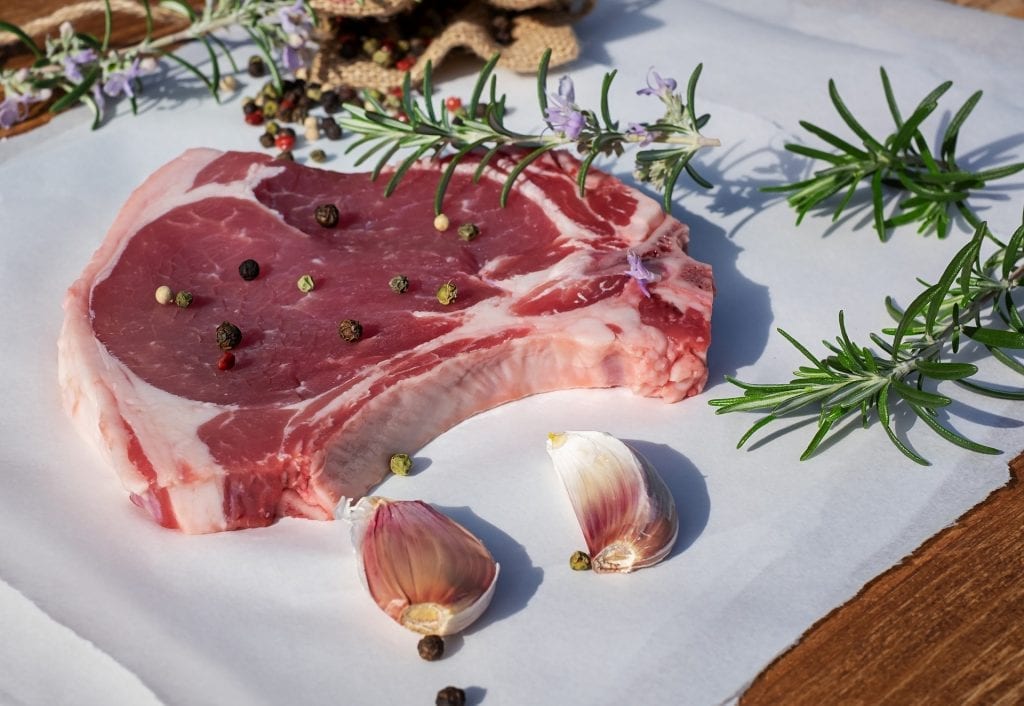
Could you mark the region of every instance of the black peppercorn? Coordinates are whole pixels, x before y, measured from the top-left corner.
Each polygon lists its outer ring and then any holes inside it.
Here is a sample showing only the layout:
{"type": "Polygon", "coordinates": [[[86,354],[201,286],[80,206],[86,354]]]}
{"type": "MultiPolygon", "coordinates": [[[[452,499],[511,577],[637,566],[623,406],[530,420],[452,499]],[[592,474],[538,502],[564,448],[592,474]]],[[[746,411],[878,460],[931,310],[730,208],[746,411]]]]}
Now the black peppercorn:
{"type": "Polygon", "coordinates": [[[333,204],[322,204],[316,208],[314,215],[316,222],[321,226],[325,228],[333,228],[338,224],[340,216],[338,208],[333,204]]]}
{"type": "Polygon", "coordinates": [[[253,101],[248,101],[243,104],[243,114],[248,115],[254,113],[260,110],[260,107],[253,101]]]}
{"type": "Polygon", "coordinates": [[[465,706],[466,700],[465,690],[452,686],[448,686],[438,692],[436,697],[435,706],[465,706]]]}
{"type": "Polygon", "coordinates": [[[285,161],[294,161],[294,153],[290,150],[285,150],[280,152],[275,156],[274,160],[285,161]]]}
{"type": "Polygon", "coordinates": [[[265,132],[260,136],[259,141],[262,147],[267,148],[272,148],[275,144],[275,140],[274,136],[267,132],[265,132]]]}
{"type": "Polygon", "coordinates": [[[267,72],[267,68],[262,58],[255,55],[249,58],[248,63],[248,72],[250,76],[257,78],[265,76],[267,72]]]}
{"type": "Polygon", "coordinates": [[[224,350],[229,350],[238,346],[242,339],[242,333],[238,327],[229,322],[225,321],[216,328],[216,337],[218,346],[224,350]]]}
{"type": "Polygon", "coordinates": [[[359,96],[357,91],[355,88],[346,85],[338,88],[337,91],[339,99],[342,103],[348,103],[355,102],[359,96]]]}
{"type": "Polygon", "coordinates": [[[320,126],[328,140],[335,141],[342,139],[342,129],[338,123],[332,118],[326,118],[321,121],[320,126]]]}
{"type": "Polygon", "coordinates": [[[361,339],[363,333],[363,329],[361,325],[358,321],[351,319],[345,319],[338,324],[338,335],[344,340],[350,342],[355,342],[361,339]]]}
{"type": "Polygon", "coordinates": [[[444,641],[439,635],[427,635],[420,640],[417,647],[420,657],[427,661],[435,661],[441,658],[444,653],[444,641]]]}
{"type": "Polygon", "coordinates": [[[333,90],[327,90],[321,92],[320,99],[321,106],[329,114],[338,112],[341,108],[341,104],[342,102],[337,92],[333,90]]]}
{"type": "Polygon", "coordinates": [[[247,281],[252,281],[258,277],[260,270],[259,264],[254,259],[246,259],[239,265],[238,270],[241,277],[247,281]]]}

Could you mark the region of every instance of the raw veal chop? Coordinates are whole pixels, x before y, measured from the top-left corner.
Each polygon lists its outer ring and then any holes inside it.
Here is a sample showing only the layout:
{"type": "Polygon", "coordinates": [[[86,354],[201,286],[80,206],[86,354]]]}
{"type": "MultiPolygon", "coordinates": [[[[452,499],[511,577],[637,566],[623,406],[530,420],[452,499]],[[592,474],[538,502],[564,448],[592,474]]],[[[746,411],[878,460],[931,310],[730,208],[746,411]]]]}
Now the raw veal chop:
{"type": "MultiPolygon", "coordinates": [[[[499,180],[471,181],[475,163],[461,164],[445,196],[450,230],[435,231],[431,204],[439,166],[415,166],[389,200],[366,175],[326,172],[251,154],[192,150],[158,170],[132,195],[79,280],[69,290],[59,349],[60,380],[67,409],[84,435],[97,443],[134,501],[162,525],[194,533],[263,526],[284,515],[328,519],[340,497],[359,497],[385,477],[393,452],[413,453],[437,435],[473,414],[534,393],[566,388],[623,386],[673,402],[698,392],[704,384],[713,290],[710,268],[685,255],[688,230],[653,201],[609,176],[593,172],[584,200],[575,193],[576,160],[548,155],[525,171],[505,209],[498,207],[499,180]],[[242,333],[234,367],[222,371],[216,330],[227,321],[242,333]],[[162,284],[194,294],[188,308],[158,304],[153,293],[162,284]],[[638,252],[653,276],[645,287],[628,273],[627,251],[638,252]],[[338,206],[337,225],[324,228],[313,215],[322,204],[338,206]],[[359,321],[363,336],[352,342],[339,335],[340,321],[359,321]],[[249,258],[260,264],[256,279],[241,278],[238,265],[249,258]],[[442,305],[437,290],[448,281],[458,289],[455,301],[442,305]],[[472,222],[480,234],[468,241],[458,237],[456,226],[472,222]],[[388,284],[396,274],[408,277],[408,290],[398,294],[388,284]],[[309,274],[316,288],[303,293],[296,281],[309,274]]],[[[495,160],[498,180],[511,164],[495,160]]]]}

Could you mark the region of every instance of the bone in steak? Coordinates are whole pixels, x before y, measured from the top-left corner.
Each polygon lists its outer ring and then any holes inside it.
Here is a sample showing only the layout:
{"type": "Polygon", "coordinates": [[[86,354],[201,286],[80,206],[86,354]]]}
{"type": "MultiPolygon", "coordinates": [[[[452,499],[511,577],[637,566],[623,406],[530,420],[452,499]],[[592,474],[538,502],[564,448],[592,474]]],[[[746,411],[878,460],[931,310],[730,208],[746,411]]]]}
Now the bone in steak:
{"type": "Polygon", "coordinates": [[[67,296],[58,356],[65,406],[84,435],[97,443],[134,501],[162,525],[194,533],[263,526],[284,515],[328,519],[340,497],[360,497],[387,474],[390,454],[414,451],[472,414],[536,393],[564,388],[622,386],[672,402],[697,393],[704,385],[713,289],[710,268],[686,256],[687,228],[646,197],[609,176],[593,172],[582,200],[575,189],[576,159],[547,155],[524,172],[504,210],[498,206],[499,183],[512,164],[495,159],[495,175],[472,185],[475,164],[469,159],[457,169],[444,202],[453,227],[442,234],[433,228],[432,200],[441,165],[414,166],[389,200],[365,174],[339,174],[271,160],[265,155],[192,150],[158,170],[129,198],[101,246],[67,296]],[[220,371],[216,329],[227,320],[243,332],[233,369],[220,371]],[[627,249],[636,249],[654,274],[649,299],[627,272],[627,249]],[[158,304],[153,293],[162,283],[195,295],[189,308],[158,304]],[[336,204],[341,218],[333,229],[317,224],[314,209],[324,203],[336,204]],[[354,343],[339,338],[338,324],[346,318],[361,322],[363,337],[354,343]],[[446,306],[437,301],[437,289],[449,280],[457,286],[457,300],[446,306]],[[259,262],[259,277],[247,282],[237,270],[246,258],[259,262]],[[457,237],[458,224],[475,222],[481,234],[468,242],[457,237]],[[389,280],[400,273],[410,281],[403,295],[390,290],[389,280]],[[308,273],[316,289],[301,292],[296,281],[308,273]]]}

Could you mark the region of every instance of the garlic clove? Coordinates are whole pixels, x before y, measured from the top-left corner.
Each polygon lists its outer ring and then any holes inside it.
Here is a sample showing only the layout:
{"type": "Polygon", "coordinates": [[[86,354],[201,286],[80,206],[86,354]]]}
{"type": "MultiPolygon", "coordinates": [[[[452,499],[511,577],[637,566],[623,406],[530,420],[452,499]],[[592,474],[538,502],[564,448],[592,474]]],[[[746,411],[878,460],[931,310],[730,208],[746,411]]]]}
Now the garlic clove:
{"type": "Polygon", "coordinates": [[[444,635],[456,633],[466,628],[482,614],[490,603],[494,593],[499,567],[484,545],[465,528],[422,501],[398,501],[380,497],[365,497],[352,506],[344,502],[339,515],[351,523],[352,540],[358,558],[360,577],[373,599],[384,612],[401,625],[418,633],[444,635]]]}
{"type": "Polygon", "coordinates": [[[654,565],[669,554],[678,534],[678,517],[672,495],[652,465],[640,454],[610,434],[594,431],[574,431],[548,434],[547,451],[565,487],[582,530],[592,561],[592,569],[599,573],[624,573],[654,565]]]}

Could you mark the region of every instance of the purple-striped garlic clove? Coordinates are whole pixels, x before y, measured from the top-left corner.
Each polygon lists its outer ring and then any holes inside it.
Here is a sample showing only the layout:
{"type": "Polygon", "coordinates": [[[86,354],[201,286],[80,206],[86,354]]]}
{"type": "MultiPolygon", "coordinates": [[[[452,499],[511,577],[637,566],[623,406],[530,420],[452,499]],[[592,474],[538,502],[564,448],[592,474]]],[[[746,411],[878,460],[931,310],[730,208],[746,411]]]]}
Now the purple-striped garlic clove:
{"type": "Polygon", "coordinates": [[[351,523],[352,540],[358,559],[360,575],[372,598],[385,613],[404,627],[422,634],[448,635],[462,631],[483,613],[492,599],[499,570],[499,566],[481,541],[460,525],[423,501],[402,501],[370,496],[350,505],[344,502],[338,515],[351,523]]]}
{"type": "Polygon", "coordinates": [[[652,465],[640,454],[610,434],[594,431],[574,431],[548,434],[547,451],[566,489],[585,538],[594,572],[603,573],[625,573],[654,565],[669,554],[678,534],[678,517],[672,495],[652,465]]]}

